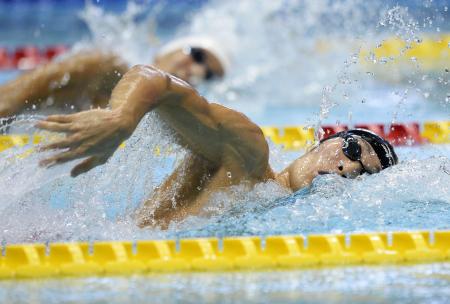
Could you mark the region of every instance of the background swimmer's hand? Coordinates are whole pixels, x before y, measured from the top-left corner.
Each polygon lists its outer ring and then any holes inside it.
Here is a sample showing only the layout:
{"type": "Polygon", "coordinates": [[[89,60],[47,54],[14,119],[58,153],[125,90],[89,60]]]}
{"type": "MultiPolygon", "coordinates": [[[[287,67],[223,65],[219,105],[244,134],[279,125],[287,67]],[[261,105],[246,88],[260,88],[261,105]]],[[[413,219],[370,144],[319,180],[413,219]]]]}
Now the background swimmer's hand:
{"type": "Polygon", "coordinates": [[[97,166],[104,164],[111,156],[122,142],[128,138],[134,130],[135,125],[130,123],[123,119],[119,112],[107,109],[96,109],[69,115],[56,115],[50,116],[45,120],[39,122],[36,127],[50,131],[66,133],[65,138],[60,139],[41,148],[40,150],[63,149],[68,149],[41,161],[39,165],[48,167],[77,159],[88,157],[72,169],[71,176],[74,177],[86,172],[97,166]]]}

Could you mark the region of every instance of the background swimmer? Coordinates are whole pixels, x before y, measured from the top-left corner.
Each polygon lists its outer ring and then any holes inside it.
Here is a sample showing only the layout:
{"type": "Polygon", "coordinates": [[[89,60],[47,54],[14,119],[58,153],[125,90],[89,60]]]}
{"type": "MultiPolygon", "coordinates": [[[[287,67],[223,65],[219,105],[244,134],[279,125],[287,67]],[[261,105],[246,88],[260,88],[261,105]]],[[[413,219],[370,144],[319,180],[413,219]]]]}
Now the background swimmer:
{"type": "Polygon", "coordinates": [[[151,198],[143,203],[135,213],[139,227],[159,225],[165,229],[172,220],[180,220],[189,215],[197,215],[202,213],[202,208],[212,194],[218,191],[226,191],[231,185],[244,184],[250,188],[258,182],[274,180],[288,189],[295,191],[309,185],[317,175],[334,173],[347,177],[355,177],[365,172],[374,173],[397,163],[397,158],[392,147],[376,135],[365,131],[351,131],[322,142],[315,148],[296,160],[278,175],[269,166],[269,148],[260,128],[241,113],[214,103],[210,103],[196,92],[189,84],[163,71],[151,66],[135,66],[125,75],[114,89],[110,101],[111,109],[96,109],[69,115],[54,115],[38,123],[38,127],[46,130],[66,133],[66,137],[42,148],[45,149],[68,149],[41,161],[41,165],[50,166],[81,158],[87,158],[72,169],[71,176],[77,176],[105,163],[115,151],[122,141],[126,140],[134,131],[139,122],[146,113],[154,110],[174,131],[177,142],[192,152],[157,189],[151,198]],[[176,188],[175,195],[167,190],[176,188]],[[174,207],[173,198],[177,201],[174,207]]]}
{"type": "MultiPolygon", "coordinates": [[[[54,62],[41,66],[34,70],[21,75],[14,80],[0,86],[0,117],[6,117],[18,114],[27,108],[38,106],[42,109],[59,107],[60,108],[68,107],[77,111],[84,110],[94,107],[106,107],[112,90],[121,78],[128,71],[128,66],[122,58],[112,52],[96,51],[86,51],[68,57],[60,61],[54,62]]],[[[223,77],[228,64],[228,59],[226,55],[215,42],[205,37],[189,37],[173,41],[162,48],[154,59],[154,66],[194,85],[201,82],[223,77]]]]}

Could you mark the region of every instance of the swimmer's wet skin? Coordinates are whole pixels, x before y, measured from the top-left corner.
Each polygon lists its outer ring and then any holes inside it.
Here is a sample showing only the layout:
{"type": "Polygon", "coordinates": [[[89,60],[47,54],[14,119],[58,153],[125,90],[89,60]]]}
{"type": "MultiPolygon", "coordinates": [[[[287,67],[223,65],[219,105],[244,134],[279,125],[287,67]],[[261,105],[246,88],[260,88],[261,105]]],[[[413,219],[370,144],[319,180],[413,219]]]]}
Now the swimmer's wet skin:
{"type": "Polygon", "coordinates": [[[127,72],[114,89],[110,101],[111,109],[96,109],[69,115],[53,115],[38,123],[37,127],[51,131],[67,133],[65,138],[43,147],[42,149],[68,149],[41,161],[41,165],[50,166],[67,162],[75,159],[86,158],[72,169],[71,174],[74,177],[106,162],[122,142],[131,136],[139,122],[147,112],[156,111],[164,122],[172,128],[176,134],[175,139],[179,144],[187,148],[191,153],[157,189],[151,198],[144,202],[136,212],[136,219],[139,226],[160,226],[164,229],[172,220],[179,220],[189,215],[200,214],[203,206],[210,196],[217,191],[226,191],[231,185],[242,184],[252,186],[257,183],[269,180],[274,180],[292,191],[308,186],[317,175],[333,173],[352,178],[365,172],[374,173],[397,163],[397,158],[392,147],[376,135],[364,130],[352,130],[323,141],[316,147],[296,160],[280,173],[275,173],[269,165],[269,148],[261,129],[243,114],[215,103],[210,103],[187,83],[152,66],[138,65],[127,72]],[[173,197],[177,203],[173,208],[173,197]],[[175,184],[182,185],[174,188],[175,184]]]}

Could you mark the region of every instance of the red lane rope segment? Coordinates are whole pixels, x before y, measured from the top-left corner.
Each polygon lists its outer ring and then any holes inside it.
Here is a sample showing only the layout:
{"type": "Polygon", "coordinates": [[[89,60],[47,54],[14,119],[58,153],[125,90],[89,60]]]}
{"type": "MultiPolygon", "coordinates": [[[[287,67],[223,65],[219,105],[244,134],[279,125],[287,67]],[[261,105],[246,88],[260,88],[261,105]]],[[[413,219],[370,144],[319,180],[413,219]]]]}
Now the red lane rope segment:
{"type": "Polygon", "coordinates": [[[6,48],[0,47],[0,70],[10,70],[14,69],[25,70],[32,69],[36,67],[41,64],[51,61],[54,57],[59,55],[67,51],[68,47],[61,45],[54,45],[47,47],[43,48],[39,48],[34,46],[25,46],[17,48],[14,50],[10,51],[6,48]]]}

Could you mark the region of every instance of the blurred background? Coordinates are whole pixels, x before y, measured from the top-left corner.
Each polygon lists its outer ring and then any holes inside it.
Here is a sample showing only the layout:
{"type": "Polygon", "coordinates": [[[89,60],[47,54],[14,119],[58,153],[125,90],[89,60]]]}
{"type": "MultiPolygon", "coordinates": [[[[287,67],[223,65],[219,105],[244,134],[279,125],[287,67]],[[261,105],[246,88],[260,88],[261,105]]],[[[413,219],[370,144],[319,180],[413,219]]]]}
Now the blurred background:
{"type": "MultiPolygon", "coordinates": [[[[0,66],[0,83],[4,83],[42,62],[27,59],[41,56],[48,61],[53,55],[69,56],[82,50],[100,49],[115,52],[130,65],[152,62],[156,53],[167,43],[175,39],[195,36],[210,37],[229,58],[230,66],[224,78],[198,85],[197,89],[207,98],[240,111],[262,126],[292,126],[349,125],[380,123],[387,133],[391,123],[416,124],[416,136],[427,121],[444,121],[440,126],[441,141],[445,144],[450,114],[449,68],[450,30],[448,1],[283,0],[273,1],[250,0],[204,1],[159,1],[0,0],[0,52],[17,64],[0,66]]],[[[28,147],[7,150],[0,166],[0,198],[0,219],[5,241],[41,240],[79,240],[187,236],[294,233],[448,227],[450,193],[448,187],[450,150],[448,145],[426,144],[406,140],[396,150],[401,160],[400,166],[360,180],[345,180],[331,176],[317,178],[310,194],[299,193],[279,201],[286,193],[268,182],[251,192],[240,192],[231,200],[225,194],[216,198],[207,208],[225,213],[231,207],[231,217],[190,218],[166,231],[138,229],[130,219],[122,221],[142,200],[146,199],[161,180],[185,154],[179,150],[168,158],[147,152],[159,147],[172,149],[173,143],[151,114],[127,142],[126,149],[121,149],[103,166],[75,179],[68,177],[72,163],[49,169],[37,168],[37,162],[45,155],[27,152],[28,147]]],[[[287,152],[271,142],[270,164],[277,170],[282,169],[303,151],[287,152]]],[[[32,110],[11,124],[10,132],[35,132],[33,114],[43,114],[32,110]]]]}
{"type": "MultiPolygon", "coordinates": [[[[265,2],[250,0],[242,1],[170,0],[136,1],[28,0],[0,0],[0,47],[10,52],[25,46],[44,48],[55,45],[61,45],[79,50],[85,48],[101,48],[114,51],[127,60],[129,64],[150,63],[156,51],[165,43],[179,37],[202,35],[215,39],[231,59],[231,71],[223,81],[201,86],[199,90],[209,98],[239,109],[261,124],[308,124],[315,125],[319,122],[337,123],[409,121],[420,119],[446,119],[449,115],[448,64],[449,60],[448,31],[450,27],[448,1],[391,1],[331,0],[305,1],[285,0],[265,2]]],[[[12,78],[21,71],[1,69],[0,83],[12,78]]]]}

